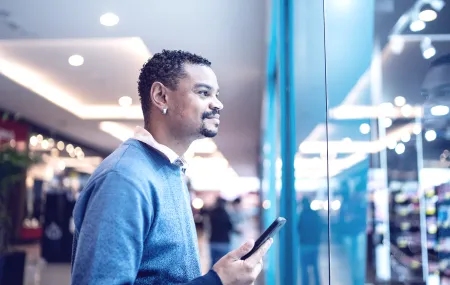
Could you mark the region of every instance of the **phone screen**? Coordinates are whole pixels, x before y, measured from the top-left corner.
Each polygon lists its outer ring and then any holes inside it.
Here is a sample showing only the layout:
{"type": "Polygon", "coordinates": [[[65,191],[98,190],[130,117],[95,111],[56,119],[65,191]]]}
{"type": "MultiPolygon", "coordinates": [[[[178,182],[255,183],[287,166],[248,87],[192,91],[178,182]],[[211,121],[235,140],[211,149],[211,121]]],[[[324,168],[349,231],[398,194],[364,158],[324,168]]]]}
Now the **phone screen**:
{"type": "Polygon", "coordinates": [[[251,251],[241,258],[241,260],[245,260],[249,257],[261,247],[268,239],[272,238],[275,234],[279,232],[279,230],[283,227],[286,222],[286,219],[282,217],[278,217],[265,231],[256,241],[254,246],[251,251]]]}

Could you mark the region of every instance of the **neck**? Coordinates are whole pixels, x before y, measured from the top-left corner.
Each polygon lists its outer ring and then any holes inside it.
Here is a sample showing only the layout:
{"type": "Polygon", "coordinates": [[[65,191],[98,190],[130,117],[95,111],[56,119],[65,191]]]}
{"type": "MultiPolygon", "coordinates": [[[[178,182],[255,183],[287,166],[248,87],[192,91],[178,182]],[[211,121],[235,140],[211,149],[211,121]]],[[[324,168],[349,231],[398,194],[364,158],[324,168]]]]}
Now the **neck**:
{"type": "Polygon", "coordinates": [[[187,150],[192,142],[188,139],[181,139],[173,135],[169,127],[161,123],[161,120],[157,120],[158,124],[149,124],[144,128],[149,131],[157,142],[168,147],[180,156],[184,155],[187,150]]]}

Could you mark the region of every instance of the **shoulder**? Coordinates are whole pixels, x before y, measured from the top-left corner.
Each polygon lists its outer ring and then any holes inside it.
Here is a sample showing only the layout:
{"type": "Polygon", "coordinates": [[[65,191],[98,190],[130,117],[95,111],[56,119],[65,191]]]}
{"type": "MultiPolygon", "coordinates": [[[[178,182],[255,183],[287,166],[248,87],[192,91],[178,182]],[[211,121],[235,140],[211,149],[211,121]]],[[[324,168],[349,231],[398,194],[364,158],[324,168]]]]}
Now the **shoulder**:
{"type": "Polygon", "coordinates": [[[140,182],[148,181],[148,178],[152,176],[152,174],[157,172],[161,166],[160,159],[151,149],[135,139],[129,139],[122,144],[100,164],[94,173],[92,179],[97,179],[111,173],[119,174],[119,178],[130,179],[136,182],[142,181],[140,182]]]}

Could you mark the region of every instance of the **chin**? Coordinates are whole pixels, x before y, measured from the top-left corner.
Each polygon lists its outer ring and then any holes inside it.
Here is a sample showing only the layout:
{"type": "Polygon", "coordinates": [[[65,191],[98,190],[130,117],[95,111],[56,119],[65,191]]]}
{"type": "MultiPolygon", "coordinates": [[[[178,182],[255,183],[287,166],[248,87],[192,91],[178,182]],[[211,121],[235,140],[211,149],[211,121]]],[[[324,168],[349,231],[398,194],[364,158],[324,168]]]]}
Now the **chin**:
{"type": "Polygon", "coordinates": [[[217,129],[213,130],[209,129],[202,129],[200,133],[201,133],[202,136],[207,138],[211,138],[215,137],[218,133],[218,130],[217,129]]]}

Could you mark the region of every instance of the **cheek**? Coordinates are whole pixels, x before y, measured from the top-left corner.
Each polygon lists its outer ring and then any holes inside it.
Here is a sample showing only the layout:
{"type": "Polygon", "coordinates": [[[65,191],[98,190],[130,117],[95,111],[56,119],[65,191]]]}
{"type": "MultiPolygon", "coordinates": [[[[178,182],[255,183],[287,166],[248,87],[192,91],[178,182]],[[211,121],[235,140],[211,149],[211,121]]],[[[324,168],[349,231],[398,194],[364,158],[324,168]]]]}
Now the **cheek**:
{"type": "Polygon", "coordinates": [[[183,124],[188,124],[192,122],[197,122],[201,121],[203,112],[202,111],[200,107],[200,106],[190,103],[185,103],[177,106],[176,111],[178,119],[181,120],[182,125],[183,124]]]}

